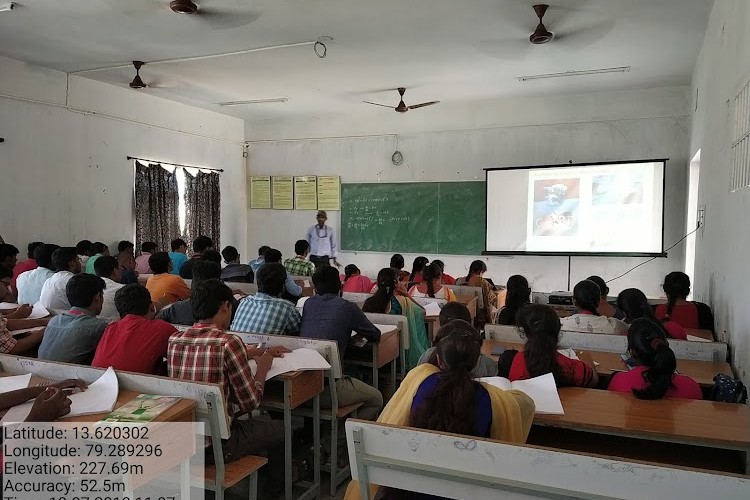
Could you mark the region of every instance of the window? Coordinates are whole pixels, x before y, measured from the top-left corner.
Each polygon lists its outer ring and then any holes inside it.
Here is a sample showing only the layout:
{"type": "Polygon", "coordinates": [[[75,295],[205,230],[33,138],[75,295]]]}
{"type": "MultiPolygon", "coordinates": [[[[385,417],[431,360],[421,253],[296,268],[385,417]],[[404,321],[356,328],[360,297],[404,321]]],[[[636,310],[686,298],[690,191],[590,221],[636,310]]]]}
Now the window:
{"type": "Polygon", "coordinates": [[[730,110],[732,133],[731,151],[730,192],[734,192],[746,187],[750,186],[750,81],[737,94],[731,103],[730,110]]]}

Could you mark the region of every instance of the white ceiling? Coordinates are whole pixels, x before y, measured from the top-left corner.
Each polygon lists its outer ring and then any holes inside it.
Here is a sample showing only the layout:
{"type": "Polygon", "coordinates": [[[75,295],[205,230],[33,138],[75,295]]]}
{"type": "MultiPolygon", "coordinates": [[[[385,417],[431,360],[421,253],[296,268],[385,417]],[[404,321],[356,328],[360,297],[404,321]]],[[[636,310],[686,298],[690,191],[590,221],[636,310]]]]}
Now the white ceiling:
{"type": "MultiPolygon", "coordinates": [[[[713,0],[552,0],[544,24],[560,38],[547,45],[533,46],[527,41],[537,22],[529,0],[195,0],[214,15],[188,16],[171,13],[167,0],[20,0],[13,11],[0,13],[0,55],[68,72],[124,63],[136,59],[147,61],[205,55],[316,39],[321,35],[333,36],[326,59],[315,57],[311,45],[196,61],[146,66],[141,71],[142,79],[159,87],[139,91],[237,116],[251,122],[335,113],[358,113],[365,117],[393,111],[361,103],[365,99],[395,106],[399,102],[394,87],[407,86],[406,105],[431,100],[450,102],[518,96],[688,84],[703,37],[713,0]],[[515,76],[631,65],[630,73],[567,78],[520,83],[515,76]],[[288,103],[219,108],[217,102],[287,97],[288,103]]],[[[127,87],[134,74],[133,67],[84,73],[90,78],[127,87]]]]}

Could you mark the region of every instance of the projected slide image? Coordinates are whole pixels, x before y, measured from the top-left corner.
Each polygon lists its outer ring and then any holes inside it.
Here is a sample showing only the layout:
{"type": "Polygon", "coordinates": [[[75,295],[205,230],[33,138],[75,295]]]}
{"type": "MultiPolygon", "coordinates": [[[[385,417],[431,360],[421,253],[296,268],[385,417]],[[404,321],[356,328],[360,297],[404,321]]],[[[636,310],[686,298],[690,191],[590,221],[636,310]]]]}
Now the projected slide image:
{"type": "Polygon", "coordinates": [[[621,205],[642,204],[644,199],[644,184],[641,176],[613,175],[610,174],[606,175],[594,175],[592,185],[592,205],[621,205]]]}
{"type": "Polygon", "coordinates": [[[580,198],[580,178],[568,178],[566,179],[555,179],[535,180],[534,185],[534,191],[533,214],[531,231],[534,236],[575,236],[578,231],[579,208],[580,198]]]}

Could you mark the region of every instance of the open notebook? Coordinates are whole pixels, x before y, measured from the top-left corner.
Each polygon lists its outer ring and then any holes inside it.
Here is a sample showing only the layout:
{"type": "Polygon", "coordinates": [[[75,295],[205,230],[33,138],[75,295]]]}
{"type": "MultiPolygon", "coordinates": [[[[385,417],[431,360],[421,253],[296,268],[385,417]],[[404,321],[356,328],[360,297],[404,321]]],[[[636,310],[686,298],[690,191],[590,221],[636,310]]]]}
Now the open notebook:
{"type": "Polygon", "coordinates": [[[553,375],[549,373],[544,375],[530,379],[511,382],[507,379],[502,377],[484,377],[476,379],[477,380],[499,388],[505,390],[518,390],[526,394],[534,400],[537,414],[544,414],[563,415],[564,411],[559,396],[553,375]]]}
{"type": "MultiPolygon", "coordinates": [[[[281,374],[294,371],[315,370],[326,370],[332,367],[319,352],[313,349],[305,348],[298,348],[289,353],[285,353],[283,358],[273,358],[273,363],[265,379],[270,379],[281,374]]],[[[255,361],[251,359],[250,364],[254,376],[257,369],[257,365],[255,361]]]]}
{"type": "MultiPolygon", "coordinates": [[[[70,413],[64,417],[71,417],[98,413],[111,412],[117,400],[119,392],[119,385],[115,371],[110,366],[101,377],[89,385],[85,391],[72,393],[68,396],[72,403],[70,413]]],[[[4,416],[1,422],[24,422],[33,406],[34,399],[23,404],[10,408],[4,416]]]]}

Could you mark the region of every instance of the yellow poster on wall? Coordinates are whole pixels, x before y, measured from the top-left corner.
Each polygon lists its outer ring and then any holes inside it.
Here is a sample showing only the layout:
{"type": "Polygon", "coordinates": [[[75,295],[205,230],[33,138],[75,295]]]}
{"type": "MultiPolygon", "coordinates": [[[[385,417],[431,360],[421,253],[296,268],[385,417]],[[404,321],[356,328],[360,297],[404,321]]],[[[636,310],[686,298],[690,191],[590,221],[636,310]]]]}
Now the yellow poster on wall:
{"type": "Polygon", "coordinates": [[[294,176],[294,187],[295,209],[302,210],[317,210],[317,189],[316,176],[294,176]]]}
{"type": "Polygon", "coordinates": [[[340,176],[317,176],[317,192],[318,210],[331,210],[336,211],[340,210],[340,176]]]}
{"type": "Polygon", "coordinates": [[[249,179],[249,187],[250,209],[267,209],[271,208],[271,181],[270,176],[251,176],[249,179]]]}
{"type": "Polygon", "coordinates": [[[291,210],[294,208],[293,187],[293,176],[272,176],[272,209],[291,210]]]}

